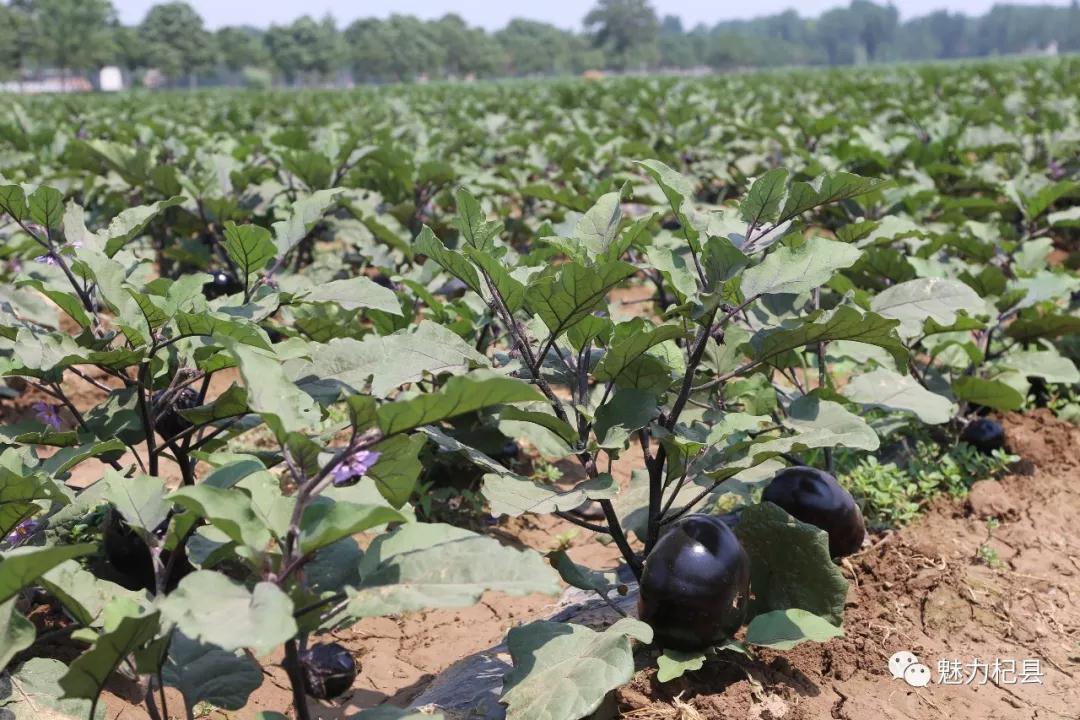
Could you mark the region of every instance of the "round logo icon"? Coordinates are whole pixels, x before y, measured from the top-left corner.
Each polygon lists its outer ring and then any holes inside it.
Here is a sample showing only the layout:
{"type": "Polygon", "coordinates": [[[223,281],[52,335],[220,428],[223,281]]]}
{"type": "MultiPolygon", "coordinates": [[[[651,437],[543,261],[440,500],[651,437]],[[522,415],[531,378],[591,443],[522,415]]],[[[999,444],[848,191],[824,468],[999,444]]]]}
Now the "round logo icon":
{"type": "Polygon", "coordinates": [[[890,672],[895,679],[903,679],[905,676],[905,672],[909,666],[918,664],[918,659],[911,651],[899,651],[892,655],[888,663],[890,672]]]}
{"type": "Polygon", "coordinates": [[[915,663],[908,666],[904,672],[903,679],[912,687],[925,687],[931,682],[931,674],[929,666],[919,663],[915,663]]]}

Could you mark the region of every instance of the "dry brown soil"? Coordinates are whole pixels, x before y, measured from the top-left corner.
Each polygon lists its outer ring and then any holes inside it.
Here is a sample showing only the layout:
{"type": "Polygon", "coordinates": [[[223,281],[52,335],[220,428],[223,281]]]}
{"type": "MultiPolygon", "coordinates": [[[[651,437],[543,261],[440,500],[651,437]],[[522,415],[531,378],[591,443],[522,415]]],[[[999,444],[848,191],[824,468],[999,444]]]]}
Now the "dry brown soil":
{"type": "Polygon", "coordinates": [[[965,504],[942,499],[910,527],[879,538],[844,566],[851,585],[845,619],[846,636],[823,644],[807,644],[786,653],[762,652],[757,662],[715,663],[672,683],[658,685],[653,669],[644,669],[618,695],[620,712],[636,718],[717,719],[721,718],[883,720],[991,720],[1080,718],[1080,544],[1080,428],[1056,421],[1047,411],[1005,417],[1012,450],[1024,458],[1014,474],[1002,480],[977,483],[965,504]],[[980,669],[971,684],[939,685],[938,661],[957,660],[964,664],[963,681],[977,660],[993,664],[993,660],[1037,660],[1043,675],[1040,683],[1014,684],[1006,673],[997,683],[984,680],[980,669]],[[914,688],[888,674],[888,658],[901,649],[911,651],[932,670],[933,682],[926,688],[914,688]],[[999,561],[980,559],[979,548],[987,542],[999,561]],[[988,542],[986,520],[992,516],[1001,520],[988,542]]]}

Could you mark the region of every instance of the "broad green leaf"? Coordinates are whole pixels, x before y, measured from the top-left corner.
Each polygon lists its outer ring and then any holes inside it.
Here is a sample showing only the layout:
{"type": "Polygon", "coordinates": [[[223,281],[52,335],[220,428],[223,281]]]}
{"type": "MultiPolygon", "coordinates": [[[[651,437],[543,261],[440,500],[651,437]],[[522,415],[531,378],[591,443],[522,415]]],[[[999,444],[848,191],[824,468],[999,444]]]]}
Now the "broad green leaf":
{"type": "Polygon", "coordinates": [[[503,226],[501,222],[486,220],[479,202],[465,188],[459,188],[454,194],[457,210],[457,214],[453,222],[461,234],[462,241],[467,245],[481,251],[490,252],[495,246],[495,241],[503,226]]]}
{"type": "Polygon", "coordinates": [[[751,584],[754,596],[751,606],[751,615],[777,610],[797,608],[812,612],[837,626],[841,625],[848,586],[847,581],[829,557],[828,534],[819,528],[796,520],[778,506],[765,502],[744,509],[735,531],[751,562],[751,584]]]}
{"type": "Polygon", "coordinates": [[[701,258],[701,263],[710,289],[715,290],[734,277],[749,264],[749,258],[726,237],[709,237],[704,245],[701,258]]]}
{"type": "Polygon", "coordinates": [[[218,572],[201,570],[182,578],[177,589],[159,602],[163,619],[176,624],[180,631],[189,638],[210,644],[230,652],[250,647],[258,657],[264,656],[296,634],[297,626],[293,616],[293,604],[289,597],[274,584],[267,582],[256,583],[252,591],[218,572]]]}
{"type": "Polygon", "coordinates": [[[812,395],[799,397],[789,405],[783,424],[797,433],[794,437],[795,442],[809,448],[814,447],[841,446],[872,451],[879,447],[879,439],[873,429],[860,417],[850,412],[838,403],[820,399],[812,395]]]}
{"type": "MultiPolygon", "coordinates": [[[[15,656],[32,645],[36,636],[35,626],[23,615],[14,608],[18,598],[12,597],[4,603],[0,603],[0,671],[4,670],[15,656]]],[[[3,700],[0,698],[0,707],[3,707],[3,700]]]]}
{"type": "Polygon", "coordinates": [[[588,268],[576,262],[570,262],[548,269],[534,277],[526,288],[525,297],[527,307],[540,317],[551,332],[553,337],[557,338],[586,316],[602,308],[608,292],[614,287],[637,271],[633,265],[619,261],[588,268]]]}
{"type": "Polygon", "coordinates": [[[747,222],[750,227],[759,227],[766,223],[775,221],[778,216],[781,202],[785,193],[785,187],[788,176],[788,170],[784,168],[777,168],[767,172],[755,180],[740,206],[740,216],[747,222]]]}
{"type": "Polygon", "coordinates": [[[780,214],[779,223],[789,220],[806,211],[816,207],[856,197],[880,188],[889,182],[873,178],[866,178],[843,172],[835,172],[821,175],[812,183],[798,182],[792,183],[783,209],[780,214]]]}
{"type": "Polygon", "coordinates": [[[35,475],[21,476],[6,467],[0,467],[0,537],[5,537],[23,521],[39,513],[41,508],[37,501],[47,500],[61,503],[66,502],[66,497],[55,483],[35,475]]]}
{"type": "Polygon", "coordinates": [[[66,290],[56,290],[45,285],[42,281],[35,279],[19,280],[17,284],[19,288],[32,287],[57,305],[83,328],[87,329],[91,327],[91,321],[84,308],[81,301],[74,295],[66,290]]]}
{"type": "Polygon", "coordinates": [[[608,693],[631,680],[635,670],[631,639],[644,643],[652,642],[652,629],[642,621],[625,617],[601,633],[581,625],[543,621],[538,621],[511,629],[506,642],[515,668],[505,675],[501,702],[506,705],[507,720],[564,720],[587,717],[599,707],[608,693]]]}
{"type": "Polygon", "coordinates": [[[662,683],[677,679],[687,672],[702,669],[706,660],[705,653],[691,653],[669,650],[665,650],[657,659],[657,680],[662,683]]]}
{"type": "Polygon", "coordinates": [[[150,533],[165,520],[170,509],[170,505],[166,497],[165,483],[161,478],[139,474],[129,477],[124,477],[117,472],[111,470],[106,472],[104,499],[111,503],[131,527],[150,533]]]}
{"type": "Polygon", "coordinates": [[[428,226],[424,225],[415,242],[415,253],[425,255],[455,277],[463,282],[475,293],[483,295],[482,284],[477,271],[461,252],[449,249],[437,238],[428,226]]]}
{"type": "Polygon", "coordinates": [[[553,595],[560,591],[557,575],[534,550],[521,551],[463,529],[441,524],[410,523],[376,538],[365,553],[360,567],[361,585],[351,592],[346,614],[354,618],[386,615],[426,608],[457,607],[472,605],[486,590],[495,590],[517,596],[537,592],[553,595]]]}
{"type": "Polygon", "coordinates": [[[1075,227],[1080,227],[1080,206],[1075,206],[1058,212],[1050,213],[1047,217],[1047,222],[1052,226],[1075,227]]]}
{"type": "MultiPolygon", "coordinates": [[[[525,297],[525,286],[508,272],[505,259],[498,259],[487,252],[467,246],[464,250],[465,255],[472,260],[491,281],[506,307],[511,313],[515,312],[523,306],[525,297]]],[[[482,293],[483,297],[488,297],[491,293],[482,293]]]]}
{"type": "Polygon", "coordinates": [[[190,422],[196,425],[208,424],[217,420],[239,416],[248,412],[247,393],[244,388],[236,384],[232,384],[210,403],[192,408],[188,410],[180,410],[179,414],[190,422]]]}
{"type": "Polygon", "coordinates": [[[310,362],[289,363],[287,373],[306,392],[325,404],[330,404],[343,392],[347,395],[364,392],[370,382],[370,393],[380,399],[391,395],[403,385],[447,374],[461,375],[475,368],[489,366],[487,358],[449,329],[430,321],[422,321],[415,327],[386,336],[370,335],[359,341],[349,338],[336,339],[313,349],[310,362]]]}
{"type": "Polygon", "coordinates": [[[950,420],[952,404],[949,399],[926,389],[910,375],[905,376],[886,369],[878,369],[852,378],[843,390],[843,394],[850,399],[866,407],[874,407],[911,412],[924,422],[930,424],[941,424],[950,420]]]}
{"type": "Polygon", "coordinates": [[[576,588],[593,591],[605,596],[618,587],[620,583],[615,572],[600,572],[574,562],[564,550],[549,552],[547,557],[550,564],[559,574],[563,581],[576,588]]]}
{"type": "Polygon", "coordinates": [[[804,318],[785,320],[779,326],[759,331],[752,336],[750,341],[751,357],[756,360],[769,361],[788,351],[821,342],[845,340],[879,346],[888,351],[899,367],[907,368],[908,353],[895,332],[899,321],[886,318],[873,312],[863,313],[849,305],[842,305],[831,311],[816,311],[804,318]]]}
{"type": "MultiPolygon", "coordinates": [[[[444,720],[444,713],[432,712],[427,708],[420,710],[401,708],[387,704],[383,704],[348,717],[348,720],[444,720]]],[[[286,720],[284,716],[279,720],[286,720]]]]}
{"type": "Polygon", "coordinates": [[[392,522],[403,522],[407,519],[392,508],[375,505],[363,505],[341,501],[314,502],[305,509],[301,518],[300,550],[303,554],[308,555],[340,539],[392,522]]]}
{"type": "Polygon", "coordinates": [[[247,402],[250,409],[264,417],[272,415],[286,432],[300,431],[313,427],[319,418],[317,408],[311,397],[302,391],[286,377],[283,367],[275,355],[226,337],[223,342],[237,364],[247,392],[247,402]]]}
{"type": "Polygon", "coordinates": [[[695,297],[699,289],[699,281],[693,264],[690,248],[681,239],[674,241],[660,236],[647,250],[647,256],[648,264],[663,274],[666,286],[672,288],[687,298],[695,297]]]}
{"type": "Polygon", "coordinates": [[[525,410],[512,406],[506,406],[500,412],[500,419],[506,420],[526,422],[541,426],[551,431],[570,446],[576,445],[579,440],[578,432],[566,422],[560,419],[552,413],[539,410],[525,410]]]}
{"type": "Polygon", "coordinates": [[[181,204],[185,198],[181,196],[175,196],[168,199],[159,201],[149,205],[139,206],[124,210],[112,220],[107,228],[97,233],[98,238],[104,241],[104,251],[109,257],[113,257],[127,244],[143,233],[152,220],[164,210],[181,204]]]}
{"type": "Polygon", "coordinates": [[[659,186],[667,199],[672,210],[690,241],[696,241],[699,233],[689,221],[684,203],[688,203],[693,200],[695,194],[693,182],[684,175],[674,170],[660,161],[650,159],[637,162],[652,178],[659,186]]]}
{"type": "Polygon", "coordinates": [[[603,448],[614,449],[623,447],[629,438],[630,434],[648,425],[660,414],[656,395],[650,392],[628,388],[623,388],[616,391],[611,399],[597,410],[594,428],[599,445],[603,448]]]}
{"type": "Polygon", "coordinates": [[[333,281],[317,285],[309,291],[298,296],[299,301],[311,303],[327,302],[336,304],[346,310],[367,309],[376,309],[393,315],[402,316],[402,310],[396,294],[393,290],[382,286],[363,276],[357,276],[352,278],[333,281]]]}
{"type": "Polygon", "coordinates": [[[55,567],[41,577],[38,582],[61,602],[65,609],[69,613],[79,622],[88,627],[100,627],[104,621],[104,611],[111,601],[120,597],[136,604],[146,600],[145,592],[128,590],[112,582],[97,577],[75,560],[68,560],[55,567]]]}
{"type": "Polygon", "coordinates": [[[685,332],[681,326],[670,324],[655,327],[641,318],[635,318],[629,321],[616,325],[607,349],[592,373],[599,382],[615,381],[629,367],[652,347],[666,341],[683,336],[685,332]]]}
{"type": "Polygon", "coordinates": [[[1080,383],[1080,375],[1074,362],[1063,356],[1055,350],[1023,350],[1008,353],[1001,361],[1002,366],[1013,368],[1028,376],[1042,377],[1046,382],[1069,384],[1080,383]]]}
{"type": "Polygon", "coordinates": [[[958,400],[980,405],[1003,411],[1018,410],[1023,406],[1025,399],[1023,394],[1004,382],[965,375],[953,380],[952,389],[958,400]]]}
{"type": "Polygon", "coordinates": [[[274,257],[277,249],[268,230],[259,226],[250,224],[238,225],[232,222],[226,222],[224,229],[225,240],[223,246],[228,256],[236,267],[243,282],[247,285],[247,278],[263,270],[274,257]]]}
{"type": "Polygon", "coordinates": [[[53,568],[68,560],[90,554],[97,550],[97,545],[86,543],[79,544],[50,546],[40,548],[32,547],[17,548],[0,553],[0,603],[5,603],[23,589],[53,568]]]}
{"type": "Polygon", "coordinates": [[[116,626],[99,635],[90,650],[71,663],[66,674],[58,681],[66,698],[80,698],[95,702],[111,676],[127,656],[154,638],[159,630],[160,620],[158,612],[154,612],[146,615],[123,617],[116,626]]]}
{"type": "Polygon", "coordinates": [[[606,252],[617,237],[622,216],[621,207],[621,192],[616,191],[602,195],[591,208],[580,217],[575,227],[574,237],[581,245],[590,259],[594,259],[606,252]]]}
{"type": "Polygon", "coordinates": [[[372,448],[381,454],[374,467],[369,470],[367,475],[374,483],[382,497],[394,508],[400,510],[411,497],[423,467],[418,457],[426,442],[422,432],[410,436],[397,435],[384,440],[372,448]]]}
{"type": "Polygon", "coordinates": [[[262,685],[263,673],[258,663],[249,656],[226,651],[212,644],[199,643],[176,631],[172,636],[167,660],[162,668],[162,675],[165,685],[177,688],[183,697],[186,707],[194,708],[203,701],[221,709],[235,711],[243,709],[250,695],[262,685]]]}
{"type": "Polygon", "coordinates": [[[572,488],[565,490],[506,472],[502,474],[489,473],[484,475],[482,493],[489,503],[491,513],[496,516],[504,514],[513,517],[526,513],[547,514],[557,511],[566,511],[574,509],[589,499],[610,499],[618,493],[618,487],[610,475],[605,474],[583,481],[572,488]]]}
{"type": "Polygon", "coordinates": [[[378,408],[378,423],[386,435],[396,434],[484,408],[503,404],[541,400],[542,396],[534,387],[520,380],[484,372],[475,372],[471,374],[450,378],[441,389],[407,400],[390,403],[378,408]]]}
{"type": "Polygon", "coordinates": [[[849,267],[857,261],[862,254],[861,250],[849,244],[814,236],[796,249],[781,247],[769,254],[761,263],[746,270],[742,275],[740,289],[746,298],[779,293],[798,294],[823,286],[838,270],[849,267]]]}
{"type": "Polygon", "coordinates": [[[11,677],[13,681],[0,682],[0,707],[5,715],[13,720],[89,720],[104,720],[106,713],[104,705],[100,703],[93,705],[90,701],[82,699],[62,699],[64,692],[59,683],[60,679],[68,672],[68,666],[59,660],[48,658],[32,658],[20,666],[11,677]]]}
{"type": "Polygon", "coordinates": [[[1080,316],[1053,314],[1048,315],[1023,317],[1017,319],[1006,327],[1005,334],[1009,337],[1022,342],[1026,342],[1045,337],[1058,337],[1076,333],[1080,333],[1080,316]]]}
{"type": "Polygon", "coordinates": [[[39,186],[28,198],[29,213],[34,222],[47,228],[58,228],[63,218],[64,210],[63,195],[59,190],[46,186],[39,186]]]}
{"type": "Polygon", "coordinates": [[[900,335],[908,340],[921,334],[928,318],[942,325],[950,325],[956,321],[958,311],[962,311],[972,316],[986,313],[986,302],[966,284],[957,280],[938,278],[920,278],[889,287],[876,295],[871,302],[870,309],[881,316],[900,320],[900,335]]]}
{"type": "Polygon", "coordinates": [[[1080,277],[1072,273],[1051,272],[1044,270],[1040,270],[1029,277],[1021,277],[1008,281],[1009,294],[1022,295],[1015,307],[1025,308],[1045,302],[1061,303],[1071,297],[1072,293],[1080,291],[1080,277]]]}
{"type": "Polygon", "coordinates": [[[0,187],[0,210],[9,215],[17,221],[25,220],[29,215],[26,197],[23,188],[18,185],[5,185],[0,187]]]}
{"type": "Polygon", "coordinates": [[[147,326],[149,332],[145,337],[151,337],[156,331],[170,320],[169,314],[159,304],[162,300],[140,292],[126,285],[125,289],[135,302],[147,326]]]}
{"type": "Polygon", "coordinates": [[[199,517],[206,519],[212,526],[222,531],[233,541],[247,546],[257,551],[264,549],[271,539],[270,531],[253,509],[250,496],[236,488],[224,489],[201,483],[197,485],[181,487],[169,495],[169,500],[199,517]]]}
{"type": "Polygon", "coordinates": [[[341,188],[322,189],[294,203],[291,213],[286,219],[273,224],[274,241],[279,257],[286,255],[300,242],[337,202],[337,198],[345,191],[341,188]]]}
{"type": "Polygon", "coordinates": [[[1068,195],[1075,195],[1080,188],[1080,183],[1072,181],[1060,181],[1052,184],[1045,185],[1032,195],[1024,199],[1021,209],[1029,220],[1037,219],[1058,200],[1068,195]]]}
{"type": "Polygon", "coordinates": [[[789,650],[807,641],[824,642],[836,637],[841,637],[845,634],[842,629],[834,625],[827,620],[803,609],[793,608],[784,610],[777,610],[756,616],[747,627],[746,642],[750,644],[767,647],[777,650],[789,650]]]}

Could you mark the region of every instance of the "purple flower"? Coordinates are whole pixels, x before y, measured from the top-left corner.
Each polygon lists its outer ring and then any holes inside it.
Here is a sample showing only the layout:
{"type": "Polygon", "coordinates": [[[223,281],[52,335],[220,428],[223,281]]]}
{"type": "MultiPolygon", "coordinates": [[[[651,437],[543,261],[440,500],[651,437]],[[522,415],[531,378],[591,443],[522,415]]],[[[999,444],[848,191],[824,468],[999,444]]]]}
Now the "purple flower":
{"type": "Polygon", "coordinates": [[[355,484],[375,465],[381,455],[377,451],[361,450],[346,459],[332,471],[334,486],[341,487],[355,484]]]}
{"type": "Polygon", "coordinates": [[[55,429],[60,429],[62,426],[62,420],[59,414],[59,406],[53,405],[43,402],[36,402],[31,405],[39,421],[55,429]]]}
{"type": "Polygon", "coordinates": [[[43,522],[33,519],[27,519],[19,523],[12,532],[5,537],[4,541],[12,547],[17,547],[34,534],[41,526],[43,522]]]}
{"type": "Polygon", "coordinates": [[[51,266],[56,264],[56,259],[50,254],[42,255],[35,258],[35,262],[51,266]]]}

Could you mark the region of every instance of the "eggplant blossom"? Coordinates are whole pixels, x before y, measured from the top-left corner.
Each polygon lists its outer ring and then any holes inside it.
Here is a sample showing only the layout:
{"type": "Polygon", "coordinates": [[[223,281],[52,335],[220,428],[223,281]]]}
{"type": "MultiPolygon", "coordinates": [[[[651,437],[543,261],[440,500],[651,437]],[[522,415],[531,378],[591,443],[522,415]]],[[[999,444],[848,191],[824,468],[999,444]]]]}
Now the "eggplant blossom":
{"type": "Polygon", "coordinates": [[[33,519],[27,519],[19,523],[4,539],[7,544],[13,548],[19,546],[35,533],[42,525],[41,521],[33,519]]]}
{"type": "Polygon", "coordinates": [[[379,452],[367,450],[359,450],[339,464],[333,471],[333,483],[336,488],[355,484],[360,481],[363,477],[376,463],[380,456],[379,452]]]}
{"type": "Polygon", "coordinates": [[[34,409],[36,418],[43,423],[57,430],[62,427],[62,420],[59,414],[59,406],[53,405],[43,402],[36,402],[31,406],[34,409]]]}

